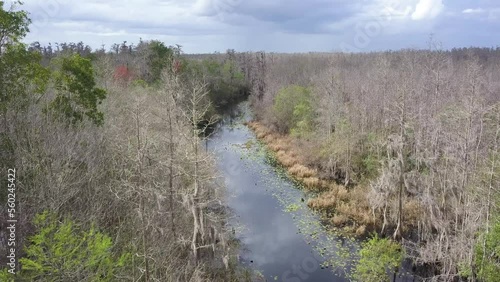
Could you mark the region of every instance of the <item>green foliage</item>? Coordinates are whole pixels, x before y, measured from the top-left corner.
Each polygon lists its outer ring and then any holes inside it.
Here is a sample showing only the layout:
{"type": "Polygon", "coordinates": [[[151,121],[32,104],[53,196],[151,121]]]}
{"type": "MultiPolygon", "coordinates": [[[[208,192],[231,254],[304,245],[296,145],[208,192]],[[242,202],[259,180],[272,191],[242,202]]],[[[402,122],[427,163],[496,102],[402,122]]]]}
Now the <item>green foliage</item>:
{"type": "Polygon", "coordinates": [[[93,226],[88,230],[83,230],[69,219],[59,222],[54,214],[45,212],[36,216],[34,220],[38,233],[30,238],[30,243],[26,249],[26,256],[20,259],[22,269],[19,275],[23,280],[34,281],[113,281],[116,273],[125,267],[132,255],[128,253],[118,256],[114,256],[111,250],[113,245],[110,237],[98,231],[93,226]]]}
{"type": "Polygon", "coordinates": [[[373,179],[378,176],[381,165],[382,158],[386,155],[377,153],[377,143],[380,143],[381,136],[374,133],[369,133],[361,138],[357,143],[353,152],[353,168],[359,180],[368,180],[373,179]]]}
{"type": "Polygon", "coordinates": [[[463,278],[467,278],[472,277],[472,269],[470,263],[471,262],[463,261],[459,261],[457,265],[458,271],[458,275],[463,278]]]}
{"type": "MultiPolygon", "coordinates": [[[[0,1],[0,54],[4,50],[1,50],[5,45],[14,43],[18,43],[29,31],[29,26],[31,22],[26,11],[15,11],[12,9],[6,11],[3,7],[5,3],[4,1],[0,1]]],[[[22,1],[14,1],[13,5],[14,4],[22,5],[22,1]]]]}
{"type": "Polygon", "coordinates": [[[26,46],[22,44],[16,44],[5,47],[4,53],[0,57],[0,74],[2,74],[2,79],[0,79],[0,109],[3,113],[9,107],[18,109],[26,106],[30,98],[35,98],[27,94],[44,94],[50,74],[49,70],[40,65],[41,55],[37,53],[27,51],[26,46]],[[11,104],[12,100],[16,100],[15,105],[11,104]]]}
{"type": "MultiPolygon", "coordinates": [[[[27,105],[28,93],[39,94],[44,92],[48,80],[49,72],[40,65],[41,58],[40,54],[29,52],[24,44],[19,43],[29,30],[28,27],[31,22],[26,11],[4,10],[4,1],[0,1],[0,72],[1,76],[0,83],[0,111],[5,112],[7,108],[16,109],[20,109],[27,105]],[[10,104],[15,98],[16,104],[10,104]]],[[[13,4],[22,4],[19,0],[13,4]]]]}
{"type": "Polygon", "coordinates": [[[381,282],[390,281],[388,273],[396,271],[401,264],[403,259],[403,252],[399,244],[386,238],[379,238],[376,234],[373,238],[363,243],[360,252],[359,250],[360,259],[354,270],[353,276],[356,281],[366,281],[381,282]]]}
{"type": "Polygon", "coordinates": [[[7,282],[15,282],[14,277],[11,273],[9,273],[7,268],[3,268],[0,272],[0,281],[7,282]]]}
{"type": "Polygon", "coordinates": [[[495,282],[500,281],[500,275],[499,277],[500,269],[500,220],[497,219],[495,223],[492,227],[489,233],[481,235],[478,241],[475,248],[475,264],[477,271],[477,276],[481,281],[490,282],[495,282]]]}
{"type": "Polygon", "coordinates": [[[378,175],[378,171],[380,167],[380,161],[378,157],[375,153],[367,151],[369,152],[364,152],[355,158],[355,168],[358,174],[358,178],[363,179],[372,179],[378,175]]]}
{"type": "Polygon", "coordinates": [[[220,108],[224,108],[228,106],[233,105],[241,101],[246,98],[247,91],[243,73],[239,69],[235,61],[231,60],[226,60],[226,62],[218,65],[217,68],[219,68],[220,74],[220,78],[214,77],[213,81],[215,82],[211,86],[211,98],[215,105],[220,108]]]}
{"type": "Polygon", "coordinates": [[[248,86],[245,80],[244,75],[238,67],[237,63],[233,60],[227,60],[224,62],[220,62],[213,59],[207,59],[200,61],[190,61],[187,66],[188,80],[202,80],[208,83],[210,101],[212,102],[215,111],[221,113],[230,106],[234,105],[244,100],[248,94],[248,86]]]}
{"type": "Polygon", "coordinates": [[[152,83],[157,82],[160,80],[162,72],[169,67],[172,66],[174,52],[173,48],[167,46],[162,42],[154,40],[149,43],[149,47],[150,53],[148,60],[148,64],[150,71],[150,76],[148,82],[152,83]]]}
{"type": "Polygon", "coordinates": [[[54,110],[58,116],[63,118],[72,124],[81,122],[85,116],[97,125],[102,125],[104,120],[103,113],[98,110],[98,106],[106,96],[105,90],[97,87],[94,77],[94,71],[90,60],[82,57],[78,53],[64,58],[58,61],[60,69],[54,73],[55,87],[57,91],[57,97],[50,103],[50,108],[54,110]]]}
{"type": "Polygon", "coordinates": [[[286,132],[290,131],[293,135],[300,136],[305,135],[313,130],[314,111],[312,105],[312,100],[311,91],[307,88],[295,85],[290,85],[280,90],[277,95],[274,102],[273,111],[278,123],[282,128],[282,130],[286,132]]]}
{"type": "Polygon", "coordinates": [[[295,106],[293,113],[293,119],[295,122],[295,126],[291,130],[291,134],[299,137],[304,136],[311,132],[313,128],[313,119],[314,111],[311,106],[309,101],[305,100],[295,106]]]}

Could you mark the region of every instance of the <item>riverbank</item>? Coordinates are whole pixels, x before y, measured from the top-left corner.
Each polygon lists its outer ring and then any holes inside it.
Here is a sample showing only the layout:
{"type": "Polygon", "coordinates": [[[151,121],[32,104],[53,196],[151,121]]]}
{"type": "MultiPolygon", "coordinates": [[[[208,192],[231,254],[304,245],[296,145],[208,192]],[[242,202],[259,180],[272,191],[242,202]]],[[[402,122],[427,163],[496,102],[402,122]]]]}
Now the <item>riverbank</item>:
{"type": "MultiPolygon", "coordinates": [[[[373,232],[380,233],[383,229],[387,234],[391,227],[384,225],[383,218],[377,217],[370,206],[368,195],[370,191],[368,184],[360,184],[349,187],[339,184],[336,181],[322,178],[320,171],[306,165],[305,160],[309,158],[307,145],[293,137],[274,132],[263,124],[257,121],[252,121],[245,124],[256,134],[256,136],[272,154],[278,164],[286,170],[289,176],[299,183],[307,191],[311,192],[307,204],[310,208],[318,212],[324,220],[334,228],[346,233],[362,237],[373,232]]],[[[418,213],[420,209],[416,203],[407,202],[402,204],[405,215],[405,227],[404,232],[408,232],[413,224],[418,221],[418,213]]]]}
{"type": "Polygon", "coordinates": [[[313,192],[307,202],[308,206],[321,214],[322,218],[334,227],[351,234],[362,236],[374,230],[381,225],[380,220],[373,216],[367,199],[365,195],[368,193],[367,189],[361,186],[356,186],[349,189],[330,180],[322,179],[319,174],[318,170],[304,165],[304,148],[300,148],[297,140],[289,136],[281,135],[272,131],[267,127],[261,123],[253,121],[246,124],[256,135],[259,140],[263,142],[273,155],[278,163],[285,168],[290,177],[302,184],[303,188],[308,191],[313,192]]]}

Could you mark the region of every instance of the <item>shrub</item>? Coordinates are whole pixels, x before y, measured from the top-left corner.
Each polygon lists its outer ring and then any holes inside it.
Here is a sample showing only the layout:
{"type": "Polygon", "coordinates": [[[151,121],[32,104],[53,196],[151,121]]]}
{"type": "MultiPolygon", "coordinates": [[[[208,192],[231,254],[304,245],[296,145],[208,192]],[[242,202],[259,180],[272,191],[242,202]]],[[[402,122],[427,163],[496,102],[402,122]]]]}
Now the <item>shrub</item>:
{"type": "Polygon", "coordinates": [[[126,265],[131,255],[127,253],[117,256],[113,255],[111,249],[113,245],[110,237],[96,230],[93,226],[88,230],[84,230],[78,226],[70,219],[66,219],[62,222],[58,221],[56,215],[46,212],[36,216],[34,220],[38,233],[29,239],[30,243],[26,249],[26,257],[19,259],[22,269],[19,275],[28,281],[110,281],[114,281],[114,275],[126,265]]]}
{"type": "Polygon", "coordinates": [[[357,281],[367,281],[380,282],[391,281],[387,273],[396,271],[401,264],[403,259],[403,252],[399,244],[386,238],[379,238],[376,234],[373,238],[363,243],[360,252],[359,250],[360,259],[355,268],[353,278],[357,281]]]}

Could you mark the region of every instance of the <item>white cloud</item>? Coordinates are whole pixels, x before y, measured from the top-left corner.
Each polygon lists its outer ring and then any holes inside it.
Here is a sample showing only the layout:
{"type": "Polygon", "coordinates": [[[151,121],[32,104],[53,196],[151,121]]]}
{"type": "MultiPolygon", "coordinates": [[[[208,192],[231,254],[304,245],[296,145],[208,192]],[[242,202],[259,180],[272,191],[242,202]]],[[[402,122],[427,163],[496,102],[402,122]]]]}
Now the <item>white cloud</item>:
{"type": "Polygon", "coordinates": [[[494,0],[481,0],[481,8],[465,6],[459,1],[446,0],[446,12],[442,0],[364,0],[360,1],[344,0],[192,0],[86,0],[82,1],[68,0],[24,0],[25,4],[23,8],[29,11],[33,20],[32,31],[26,39],[27,43],[38,41],[43,44],[50,42],[74,42],[83,41],[97,49],[104,43],[108,47],[117,42],[137,42],[139,38],[163,40],[168,44],[182,44],[185,52],[204,52],[223,51],[230,47],[238,50],[297,51],[318,51],[335,49],[342,42],[352,44],[364,34],[370,39],[364,50],[404,48],[427,40],[427,35],[438,30],[450,36],[455,44],[468,45],[473,43],[490,46],[498,43],[494,41],[498,34],[496,27],[500,19],[500,8],[494,0]],[[474,41],[470,38],[478,36],[477,29],[489,29],[489,35],[474,41]],[[466,29],[459,27],[469,17],[478,21],[467,21],[466,29]],[[496,3],[487,5],[488,1],[496,3]]]}
{"type": "Polygon", "coordinates": [[[475,8],[477,9],[466,9],[461,12],[464,14],[480,14],[486,11],[480,8],[475,8]]]}
{"type": "Polygon", "coordinates": [[[497,23],[500,19],[500,7],[489,7],[487,8],[470,8],[466,9],[461,12],[464,18],[469,19],[473,19],[471,18],[477,19],[483,22],[497,23]]]}
{"type": "Polygon", "coordinates": [[[417,4],[415,10],[411,16],[412,20],[419,20],[432,19],[436,17],[441,13],[444,8],[443,0],[420,0],[417,4]]]}

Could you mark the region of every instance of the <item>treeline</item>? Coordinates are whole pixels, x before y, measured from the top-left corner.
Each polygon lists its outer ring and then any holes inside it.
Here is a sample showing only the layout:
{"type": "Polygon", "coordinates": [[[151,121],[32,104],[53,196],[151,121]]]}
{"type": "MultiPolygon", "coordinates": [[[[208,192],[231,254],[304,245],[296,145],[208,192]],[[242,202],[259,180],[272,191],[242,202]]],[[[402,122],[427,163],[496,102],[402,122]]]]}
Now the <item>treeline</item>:
{"type": "Polygon", "coordinates": [[[83,42],[75,43],[56,43],[43,46],[37,41],[28,46],[28,51],[40,54],[42,58],[42,65],[49,66],[51,61],[55,58],[70,54],[75,54],[91,60],[103,84],[114,82],[120,83],[124,86],[137,85],[157,85],[161,80],[162,73],[166,68],[185,80],[199,80],[206,83],[209,91],[209,96],[212,102],[210,113],[220,114],[227,110],[233,105],[246,99],[250,93],[250,84],[245,79],[243,71],[238,65],[235,50],[228,50],[226,54],[205,55],[201,58],[194,58],[183,53],[180,45],[169,46],[162,42],[154,40],[145,42],[141,39],[138,44],[124,42],[120,44],[114,44],[109,51],[104,48],[94,50],[83,42]]]}
{"type": "MultiPolygon", "coordinates": [[[[158,41],[141,42],[135,47],[120,48],[117,52],[94,51],[82,44],[58,44],[63,47],[55,50],[35,44],[28,46],[20,42],[28,31],[30,20],[27,13],[17,8],[5,9],[0,1],[0,125],[0,170],[6,173],[8,169],[16,169],[16,212],[17,225],[15,246],[8,244],[7,223],[7,189],[0,190],[0,253],[7,254],[10,248],[15,247],[18,264],[13,275],[8,271],[6,256],[1,257],[0,281],[241,281],[242,273],[235,261],[237,245],[226,230],[227,213],[224,202],[224,187],[218,179],[213,156],[202,147],[206,129],[215,122],[226,106],[245,98],[248,87],[230,55],[223,59],[192,60],[184,58],[179,46],[172,47],[158,41]]],[[[7,187],[6,175],[1,181],[3,187],[7,187]]]]}
{"type": "Polygon", "coordinates": [[[362,54],[322,53],[300,54],[243,54],[240,63],[251,62],[253,89],[251,99],[257,122],[250,124],[292,176],[304,183],[305,188],[319,192],[318,196],[309,200],[308,205],[319,211],[334,226],[361,235],[372,231],[394,238],[404,246],[407,258],[414,262],[422,277],[436,281],[453,281],[464,280],[497,281],[500,272],[498,246],[500,242],[498,206],[500,202],[500,50],[484,48],[441,50],[437,42],[429,42],[429,50],[408,50],[362,54]]]}

